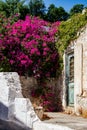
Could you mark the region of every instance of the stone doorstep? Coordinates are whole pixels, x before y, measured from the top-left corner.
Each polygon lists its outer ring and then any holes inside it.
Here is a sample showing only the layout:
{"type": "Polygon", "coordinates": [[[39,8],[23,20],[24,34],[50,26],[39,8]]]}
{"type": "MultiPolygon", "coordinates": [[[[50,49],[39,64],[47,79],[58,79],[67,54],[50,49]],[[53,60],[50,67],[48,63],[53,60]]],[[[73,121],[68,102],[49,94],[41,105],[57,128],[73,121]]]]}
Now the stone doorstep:
{"type": "Polygon", "coordinates": [[[68,107],[70,106],[66,107],[64,112],[67,114],[71,114],[74,115],[75,113],[74,107],[68,107]]]}

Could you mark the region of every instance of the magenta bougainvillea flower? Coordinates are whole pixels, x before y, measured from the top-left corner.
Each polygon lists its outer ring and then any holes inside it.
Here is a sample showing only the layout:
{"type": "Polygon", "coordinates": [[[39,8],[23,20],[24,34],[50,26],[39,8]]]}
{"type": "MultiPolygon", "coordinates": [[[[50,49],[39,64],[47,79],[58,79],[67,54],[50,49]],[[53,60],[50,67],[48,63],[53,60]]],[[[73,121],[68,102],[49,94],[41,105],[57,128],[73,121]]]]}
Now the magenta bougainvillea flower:
{"type": "Polygon", "coordinates": [[[58,26],[61,24],[58,22],[51,24],[49,23],[36,17],[34,17],[26,16],[25,20],[18,20],[18,21],[13,23],[12,25],[10,21],[9,21],[4,25],[3,29],[5,30],[3,34],[3,32],[1,32],[0,37],[0,66],[3,68],[7,66],[3,66],[3,64],[7,63],[9,67],[8,70],[12,71],[16,71],[20,74],[24,74],[27,73],[31,76],[33,76],[36,78],[45,78],[56,75],[55,74],[57,68],[58,70],[58,60],[59,58],[58,53],[55,46],[55,35],[58,30],[58,26]]]}

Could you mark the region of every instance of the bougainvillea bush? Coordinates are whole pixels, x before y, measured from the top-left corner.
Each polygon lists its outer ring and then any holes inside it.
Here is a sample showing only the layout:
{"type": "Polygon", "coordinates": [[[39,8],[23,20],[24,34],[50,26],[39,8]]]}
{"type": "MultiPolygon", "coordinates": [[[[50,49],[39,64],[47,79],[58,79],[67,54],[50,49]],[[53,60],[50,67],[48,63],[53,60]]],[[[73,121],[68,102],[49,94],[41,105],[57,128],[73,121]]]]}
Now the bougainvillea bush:
{"type": "Polygon", "coordinates": [[[53,107],[53,102],[55,105],[55,101],[53,101],[55,95],[52,93],[52,89],[50,87],[50,91],[48,91],[47,87],[44,87],[44,83],[45,79],[55,76],[59,66],[59,57],[58,52],[55,46],[55,40],[56,32],[58,31],[58,27],[60,23],[58,22],[51,24],[36,17],[34,17],[26,16],[25,20],[18,20],[16,21],[14,17],[6,19],[6,18],[1,16],[0,19],[0,71],[15,71],[19,73],[21,75],[26,75],[35,77],[37,79],[39,88],[37,88],[37,90],[32,89],[34,90],[31,92],[35,92],[36,95],[32,95],[34,98],[37,94],[42,100],[41,102],[43,107],[47,108],[47,111],[53,111],[58,109],[54,108],[53,107]],[[38,90],[40,89],[41,91],[38,90]],[[38,94],[39,92],[39,96],[38,94]],[[48,102],[47,100],[48,98],[48,102]]]}
{"type": "Polygon", "coordinates": [[[55,46],[55,35],[58,29],[59,23],[60,22],[57,22],[51,25],[51,24],[36,17],[34,17],[26,16],[26,19],[24,20],[18,20],[18,21],[13,23],[12,25],[10,21],[9,21],[3,26],[4,34],[3,31],[0,35],[0,71],[15,71],[22,75],[26,74],[26,72],[29,76],[33,76],[36,78],[45,78],[53,76],[55,76],[56,70],[57,68],[58,70],[58,62],[59,56],[55,46]]]}
{"type": "Polygon", "coordinates": [[[49,82],[45,82],[40,85],[43,86],[35,89],[32,88],[31,94],[33,98],[33,100],[36,100],[34,101],[38,106],[38,104],[44,108],[44,111],[49,112],[55,112],[62,111],[62,107],[61,96],[61,89],[60,88],[56,88],[58,87],[54,85],[56,84],[51,84],[51,83],[49,80],[50,84],[47,83],[49,82]],[[38,102],[38,98],[39,96],[39,100],[38,102]]]}

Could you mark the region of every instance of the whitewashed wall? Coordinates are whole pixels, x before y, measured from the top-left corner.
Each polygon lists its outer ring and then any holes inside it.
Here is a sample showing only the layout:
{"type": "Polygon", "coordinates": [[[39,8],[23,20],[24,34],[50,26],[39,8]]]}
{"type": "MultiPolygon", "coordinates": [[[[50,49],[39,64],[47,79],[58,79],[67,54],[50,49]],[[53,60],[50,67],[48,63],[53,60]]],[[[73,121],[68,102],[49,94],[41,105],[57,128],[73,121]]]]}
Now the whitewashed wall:
{"type": "MultiPolygon", "coordinates": [[[[72,44],[69,45],[69,49],[71,47],[72,50],[72,45],[73,43],[74,51],[74,111],[77,115],[82,114],[83,114],[84,111],[84,109],[87,114],[87,26],[86,26],[80,30],[77,35],[78,35],[77,39],[71,42],[72,44]]],[[[66,101],[67,100],[66,97],[66,88],[67,90],[66,81],[66,74],[64,73],[63,84],[64,82],[63,86],[64,90],[63,88],[63,107],[66,108],[67,108],[66,101]]],[[[65,52],[64,59],[64,72],[65,72],[66,61],[65,60],[66,53],[65,52]]],[[[68,51],[67,49],[66,51],[68,51]]]]}

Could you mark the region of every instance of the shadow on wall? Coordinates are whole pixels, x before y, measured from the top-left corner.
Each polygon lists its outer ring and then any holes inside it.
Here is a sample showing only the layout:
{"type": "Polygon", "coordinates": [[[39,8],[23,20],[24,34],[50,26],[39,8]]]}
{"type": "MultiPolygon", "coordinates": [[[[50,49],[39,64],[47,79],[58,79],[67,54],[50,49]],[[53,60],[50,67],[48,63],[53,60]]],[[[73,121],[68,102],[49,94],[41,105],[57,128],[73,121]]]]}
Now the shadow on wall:
{"type": "Polygon", "coordinates": [[[27,127],[27,126],[15,117],[14,117],[13,121],[11,118],[9,121],[8,116],[8,111],[9,113],[8,107],[4,105],[4,104],[0,102],[0,130],[32,130],[32,128],[27,127]]]}

